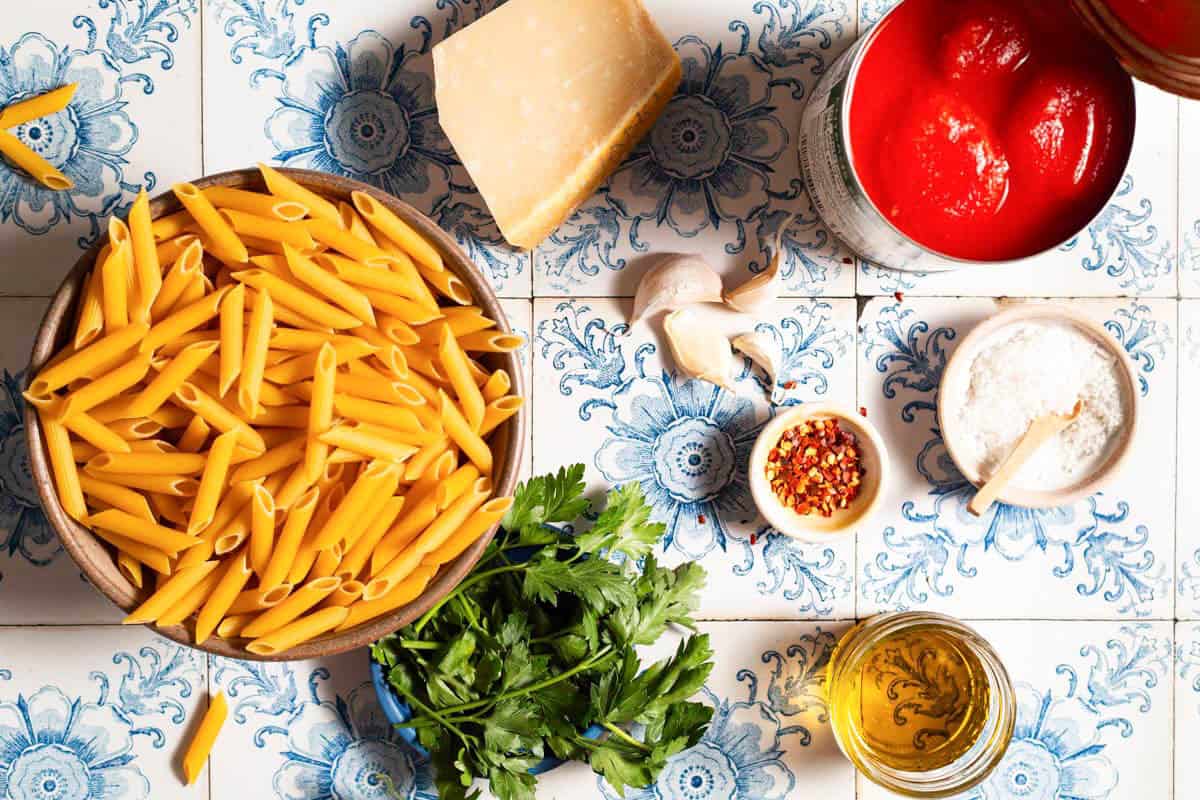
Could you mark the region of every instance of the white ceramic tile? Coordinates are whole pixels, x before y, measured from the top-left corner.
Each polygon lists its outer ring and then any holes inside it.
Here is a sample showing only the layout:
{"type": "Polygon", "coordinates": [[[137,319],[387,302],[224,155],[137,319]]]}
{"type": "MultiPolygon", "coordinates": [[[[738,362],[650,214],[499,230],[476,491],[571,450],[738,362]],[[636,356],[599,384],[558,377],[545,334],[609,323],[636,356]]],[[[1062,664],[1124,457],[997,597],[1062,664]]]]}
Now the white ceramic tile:
{"type": "Polygon", "coordinates": [[[854,37],[852,7],[844,0],[765,0],[732,0],[698,3],[687,0],[647,0],[646,5],[680,54],[684,65],[684,81],[650,134],[597,192],[534,252],[534,286],[538,296],[632,296],[651,252],[701,253],[734,284],[765,268],[779,228],[795,213],[782,238],[787,256],[782,267],[789,295],[847,296],[853,294],[853,263],[817,219],[801,185],[796,144],[800,109],[817,78],[854,37]]]}
{"type": "Polygon", "coordinates": [[[20,5],[20,11],[0,16],[0,105],[74,80],[81,85],[66,110],[16,128],[15,133],[76,182],[70,192],[48,192],[4,164],[0,175],[0,295],[49,295],[88,245],[105,228],[111,212],[123,214],[141,186],[157,194],[172,183],[200,176],[200,52],[197,0],[167,0],[135,9],[130,2],[48,0],[20,5]]]}
{"type": "Polygon", "coordinates": [[[1105,325],[1137,362],[1142,395],[1138,433],[1124,471],[1106,491],[1066,508],[1032,511],[998,504],[976,519],[965,507],[973,492],[945,453],[936,418],[936,390],[946,361],[965,334],[999,307],[992,299],[879,298],[868,303],[859,324],[859,399],[889,445],[893,475],[887,499],[859,538],[859,615],[910,607],[927,607],[966,618],[1106,618],[1129,616],[1170,618],[1173,610],[1172,561],[1174,550],[1174,427],[1176,408],[1175,301],[1075,300],[1070,305],[1105,325]]]}
{"type": "Polygon", "coordinates": [[[380,774],[386,774],[402,797],[420,800],[436,800],[428,765],[396,735],[380,709],[369,677],[367,652],[363,650],[320,661],[264,663],[210,657],[210,681],[212,690],[226,693],[231,714],[214,748],[211,763],[212,798],[390,798],[380,774]]]}
{"type": "Polygon", "coordinates": [[[131,800],[209,797],[207,782],[203,779],[190,787],[184,786],[179,768],[180,746],[206,701],[205,661],[199,653],[163,640],[142,627],[2,628],[0,634],[0,736],[5,755],[0,777],[9,798],[97,798],[131,800]]]}
{"type": "Polygon", "coordinates": [[[1176,577],[1178,590],[1176,610],[1176,618],[1187,619],[1200,618],[1200,510],[1200,498],[1194,488],[1200,476],[1200,453],[1195,445],[1200,435],[1200,422],[1192,412],[1200,398],[1200,301],[1188,300],[1180,303],[1179,340],[1179,389],[1177,498],[1178,543],[1176,550],[1178,564],[1176,577]]]}
{"type": "MultiPolygon", "coordinates": [[[[1172,631],[1169,622],[1142,623],[1074,622],[1069,623],[988,621],[972,624],[994,646],[1010,674],[1018,705],[1017,728],[1003,761],[977,789],[955,796],[961,800],[1036,798],[1078,798],[1082,800],[1167,800],[1171,795],[1172,689],[1171,685],[1172,631]]],[[[894,796],[859,777],[860,799],[875,800],[894,796]]],[[[1189,798],[1196,795],[1177,792],[1176,797],[1189,798]]]]}
{"type": "MultiPolygon", "coordinates": [[[[756,434],[771,414],[759,376],[744,365],[737,394],[678,376],[651,323],[643,323],[627,336],[625,324],[632,303],[607,299],[567,301],[535,300],[534,472],[539,474],[574,462],[584,462],[590,489],[639,480],[655,510],[654,518],[668,525],[660,555],[667,564],[695,558],[709,571],[708,587],[703,596],[702,616],[720,618],[850,616],[853,548],[849,538],[827,547],[800,544],[773,531],[757,517],[745,479],[746,462],[756,434]]],[[[853,301],[783,300],[760,325],[779,341],[785,357],[779,380],[789,402],[819,399],[851,406],[854,402],[853,301]]]]}
{"type": "MultiPolygon", "coordinates": [[[[653,787],[626,790],[625,800],[696,800],[719,797],[728,800],[783,800],[787,798],[821,798],[825,800],[850,800],[855,797],[853,767],[841,756],[829,727],[823,690],[824,670],[833,643],[850,624],[795,624],[702,622],[700,631],[708,635],[716,652],[712,676],[697,697],[716,709],[708,731],[699,744],[671,759],[653,787]]],[[[618,794],[581,764],[569,764],[542,775],[536,796],[541,800],[616,800],[618,794]]],[[[642,663],[671,655],[677,640],[672,634],[644,652],[642,663]]]]}
{"type": "Polygon", "coordinates": [[[1180,292],[1183,296],[1192,297],[1200,295],[1200,187],[1194,177],[1200,173],[1200,101],[1180,100],[1179,146],[1179,235],[1180,243],[1179,280],[1180,292]]]}
{"type": "MultiPolygon", "coordinates": [[[[526,403],[531,406],[532,400],[533,380],[531,350],[530,342],[533,328],[532,302],[528,300],[512,299],[502,299],[500,303],[514,331],[526,338],[526,344],[517,353],[522,366],[525,391],[526,403]]],[[[533,424],[526,425],[526,437],[521,467],[519,475],[522,480],[527,479],[532,473],[532,436],[533,424]]]]}
{"type": "Polygon", "coordinates": [[[438,123],[433,97],[431,46],[499,3],[494,0],[432,3],[414,0],[382,4],[369,0],[310,0],[306,3],[207,0],[205,50],[205,165],[209,172],[247,167],[258,161],[336,173],[375,185],[413,204],[453,235],[504,296],[529,297],[531,289],[528,254],[507,248],[438,123]]]}
{"type": "Polygon", "coordinates": [[[1050,253],[1012,265],[970,268],[929,274],[889,270],[861,261],[856,290],[861,294],[890,294],[897,291],[924,295],[1093,296],[1175,296],[1177,288],[1174,272],[1178,255],[1176,243],[1178,143],[1177,102],[1174,97],[1145,84],[1136,83],[1138,122],[1130,165],[1113,199],[1091,224],[1072,241],[1050,253]]]}
{"type": "Polygon", "coordinates": [[[118,610],[85,581],[63,548],[41,508],[30,471],[23,419],[24,402],[20,394],[33,337],[47,302],[40,298],[0,298],[0,366],[3,370],[3,385],[0,389],[0,624],[77,623],[114,622],[121,618],[118,610]]]}
{"type": "MultiPolygon", "coordinates": [[[[1178,622],[1175,627],[1176,658],[1174,676],[1174,716],[1175,720],[1174,737],[1175,742],[1189,744],[1200,740],[1200,625],[1194,622],[1178,622]]],[[[1174,796],[1181,799],[1200,796],[1200,762],[1186,751],[1176,754],[1174,761],[1174,796]]]]}

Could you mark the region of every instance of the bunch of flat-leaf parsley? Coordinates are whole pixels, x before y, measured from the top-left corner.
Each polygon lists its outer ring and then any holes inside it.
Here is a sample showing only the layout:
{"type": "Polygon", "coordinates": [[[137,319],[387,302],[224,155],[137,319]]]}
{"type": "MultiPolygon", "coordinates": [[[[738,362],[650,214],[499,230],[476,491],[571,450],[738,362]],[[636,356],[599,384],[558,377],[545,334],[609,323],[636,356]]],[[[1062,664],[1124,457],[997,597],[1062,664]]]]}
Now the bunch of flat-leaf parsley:
{"type": "Polygon", "coordinates": [[[546,756],[586,761],[622,794],[625,786],[649,786],[670,756],[697,743],[711,718],[711,708],[688,700],[703,684],[713,667],[707,635],[685,637],[673,656],[643,669],[634,646],[654,643],[671,623],[695,630],[691,617],[706,577],[703,568],[690,562],[670,570],[658,565],[650,552],[663,533],[663,525],[649,522],[650,510],[637,483],[613,489],[590,529],[571,532],[552,523],[575,523],[590,509],[584,493],[582,464],[519,485],[501,530],[470,575],[419,620],[373,645],[372,656],[386,668],[389,683],[416,714],[410,723],[434,761],[438,789],[443,800],[475,797],[470,784],[483,777],[500,800],[534,797],[535,778],[527,770],[546,756]],[[591,725],[602,731],[598,736],[583,735],[591,725]]]}

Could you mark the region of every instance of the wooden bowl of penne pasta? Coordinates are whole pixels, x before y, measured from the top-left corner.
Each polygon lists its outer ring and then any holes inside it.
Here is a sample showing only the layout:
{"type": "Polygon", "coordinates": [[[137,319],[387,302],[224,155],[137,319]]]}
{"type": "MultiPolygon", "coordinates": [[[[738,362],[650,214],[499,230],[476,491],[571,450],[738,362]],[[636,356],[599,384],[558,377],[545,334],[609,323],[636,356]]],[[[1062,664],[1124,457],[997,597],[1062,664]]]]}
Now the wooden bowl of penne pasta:
{"type": "Polygon", "coordinates": [[[143,194],[78,261],[52,300],[36,336],[27,380],[25,417],[32,471],[47,517],[88,580],[128,614],[124,622],[149,624],[173,640],[223,656],[263,660],[311,659],[362,647],[416,619],[460,582],[480,556],[510,505],[520,463],[526,415],[516,337],[485,277],[446,233],[413,207],[370,186],[326,173],[259,166],[179,184],[153,200],[143,194]]]}

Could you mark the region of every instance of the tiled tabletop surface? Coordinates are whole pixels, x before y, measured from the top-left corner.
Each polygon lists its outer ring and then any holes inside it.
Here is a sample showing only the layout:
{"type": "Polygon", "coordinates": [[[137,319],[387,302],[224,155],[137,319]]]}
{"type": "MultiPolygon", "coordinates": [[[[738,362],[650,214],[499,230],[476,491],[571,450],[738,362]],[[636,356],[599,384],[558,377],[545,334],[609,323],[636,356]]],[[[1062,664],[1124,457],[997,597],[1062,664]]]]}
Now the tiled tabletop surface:
{"type": "MultiPolygon", "coordinates": [[[[62,275],[112,212],[123,213],[137,190],[262,161],[335,171],[378,184],[433,214],[492,278],[516,327],[526,331],[534,423],[527,471],[584,461],[595,486],[640,479],[666,525],[665,560],[699,559],[711,576],[701,615],[716,647],[716,668],[704,695],[718,709],[704,742],[673,761],[656,786],[631,796],[664,800],[882,797],[858,778],[833,744],[821,695],[821,668],[836,637],[857,617],[901,608],[932,608],[969,619],[994,642],[1020,686],[1021,724],[1004,765],[970,798],[1190,798],[1200,796],[1200,764],[1185,756],[1200,737],[1200,453],[1194,406],[1200,398],[1200,298],[1200,242],[1200,181],[1178,178],[1200,175],[1200,108],[1139,85],[1139,123],[1133,163],[1115,200],[1089,229],[1057,252],[1019,267],[929,276],[892,273],[855,260],[825,233],[799,187],[795,150],[797,113],[821,71],[887,4],[877,0],[646,0],[685,58],[688,79],[659,124],[710,127],[713,108],[726,127],[709,130],[706,179],[677,181],[677,153],[642,150],[532,256],[506,249],[435,121],[429,47],[494,5],[488,0],[41,0],[6,4],[0,18],[0,103],[74,79],[82,85],[68,113],[17,132],[76,180],[74,193],[50,196],[0,168],[0,484],[0,795],[16,798],[373,798],[386,796],[376,773],[386,771],[405,797],[432,798],[427,767],[398,746],[375,706],[362,652],[318,663],[265,666],[207,658],[118,621],[116,612],[80,578],[39,512],[26,462],[17,388],[36,323],[62,275]],[[1105,325],[1139,363],[1143,414],[1133,462],[1120,483],[1072,507],[1040,512],[1003,507],[981,520],[965,514],[966,488],[942,449],[934,411],[939,370],[968,329],[996,308],[999,296],[1066,298],[1105,325]],[[756,431],[772,413],[748,368],[737,394],[676,379],[652,335],[623,325],[647,253],[700,251],[736,281],[764,267],[767,245],[791,213],[799,214],[784,233],[788,294],[763,321],[786,353],[786,403],[822,399],[864,408],[890,443],[896,477],[882,512],[853,540],[822,548],[785,540],[755,516],[741,469],[756,431]],[[176,768],[181,744],[210,690],[229,694],[234,713],[200,785],[184,789],[176,768]]],[[[585,769],[567,766],[544,777],[539,796],[568,800],[616,796],[585,769]]]]}

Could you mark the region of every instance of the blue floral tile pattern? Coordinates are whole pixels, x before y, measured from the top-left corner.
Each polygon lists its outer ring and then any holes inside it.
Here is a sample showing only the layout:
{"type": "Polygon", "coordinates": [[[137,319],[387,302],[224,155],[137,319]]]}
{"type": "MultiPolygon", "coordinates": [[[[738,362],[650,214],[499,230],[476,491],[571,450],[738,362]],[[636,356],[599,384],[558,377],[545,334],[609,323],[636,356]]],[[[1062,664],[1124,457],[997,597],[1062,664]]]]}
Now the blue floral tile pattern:
{"type": "Polygon", "coordinates": [[[169,744],[183,736],[185,719],[195,713],[204,682],[204,659],[192,650],[168,643],[142,630],[124,630],[116,637],[82,629],[61,629],[21,633],[26,647],[14,648],[17,636],[6,634],[4,667],[0,669],[0,780],[5,797],[17,800],[140,800],[188,795],[169,768],[169,744]],[[41,667],[33,647],[45,654],[63,657],[74,648],[74,658],[51,677],[41,667]]]}
{"type": "MultiPolygon", "coordinates": [[[[249,784],[260,797],[274,797],[283,800],[314,800],[326,798],[437,800],[428,760],[414,752],[391,726],[380,709],[369,680],[346,685],[353,676],[367,676],[365,651],[331,661],[329,666],[271,664],[212,658],[212,685],[228,695],[238,746],[222,742],[213,756],[217,766],[242,762],[241,741],[250,746],[257,768],[249,784]]],[[[233,766],[214,782],[214,798],[223,792],[247,791],[247,783],[233,766]]]]}
{"type": "MultiPolygon", "coordinates": [[[[888,440],[897,480],[883,510],[859,539],[859,614],[926,606],[962,616],[992,617],[1066,615],[1160,617],[1172,610],[1170,555],[1174,550],[1173,487],[1165,482],[1120,481],[1109,490],[1064,508],[1033,510],[997,504],[979,518],[965,510],[973,490],[957,470],[944,447],[936,418],[937,386],[949,355],[965,333],[997,308],[993,300],[932,301],[920,299],[900,301],[877,299],[868,305],[860,321],[860,401],[888,440]],[[997,590],[1018,576],[1024,585],[1039,589],[1016,596],[997,590]]],[[[1175,404],[1174,307],[1164,303],[1094,301],[1075,305],[1102,322],[1138,364],[1143,406],[1138,439],[1126,476],[1168,464],[1175,404]]]]}
{"type": "Polygon", "coordinates": [[[820,224],[802,188],[795,149],[799,110],[813,84],[853,35],[853,23],[842,0],[770,0],[699,6],[693,10],[712,22],[713,37],[675,30],[698,25],[694,14],[680,16],[666,3],[647,3],[652,10],[664,5],[658,21],[673,40],[683,66],[683,80],[655,126],[600,189],[534,252],[534,282],[543,295],[631,295],[642,270],[638,256],[651,251],[702,251],[734,281],[764,269],[779,239],[787,294],[844,296],[852,292],[852,259],[820,224]]]}
{"type": "Polygon", "coordinates": [[[434,44],[498,5],[498,1],[453,0],[395,16],[395,27],[381,26],[379,16],[367,16],[373,23],[354,29],[335,3],[246,0],[212,0],[210,8],[225,41],[213,36],[206,45],[212,58],[221,60],[227,76],[241,75],[247,108],[261,109],[261,133],[245,131],[255,144],[239,156],[242,163],[252,157],[287,166],[320,170],[372,184],[414,204],[450,232],[504,295],[529,296],[528,256],[506,245],[438,122],[430,50],[434,44]]]}
{"type": "MultiPolygon", "coordinates": [[[[623,322],[629,309],[610,300],[564,301],[539,300],[535,302],[534,365],[534,473],[571,461],[586,462],[591,480],[612,484],[639,481],[654,509],[654,517],[667,525],[661,549],[664,560],[698,559],[710,571],[710,585],[723,587],[705,594],[715,616],[792,614],[823,616],[850,611],[850,549],[846,541],[826,546],[803,545],[768,528],[756,517],[744,470],[756,434],[775,411],[766,401],[765,377],[744,363],[734,392],[677,375],[644,324],[631,332],[623,322]]],[[[777,382],[787,403],[818,399],[853,404],[851,308],[846,301],[783,302],[758,328],[780,342],[783,362],[777,382]]]]}
{"type": "MultiPolygon", "coordinates": [[[[10,257],[43,259],[49,268],[17,273],[0,290],[0,294],[48,294],[79,254],[99,236],[110,214],[124,212],[140,189],[154,190],[165,172],[168,180],[179,180],[200,167],[198,140],[175,150],[174,164],[147,166],[165,151],[161,141],[146,141],[147,130],[161,136],[160,122],[146,116],[164,112],[164,92],[180,94],[177,56],[185,57],[192,71],[199,65],[189,35],[198,10],[197,0],[106,0],[88,7],[56,3],[39,15],[16,14],[0,25],[0,107],[73,82],[79,87],[64,110],[15,126],[10,132],[72,180],[75,188],[60,193],[48,190],[8,163],[0,171],[0,232],[10,257]],[[189,154],[198,156],[192,167],[189,154]],[[140,119],[131,110],[140,108],[140,119]]],[[[188,113],[176,116],[190,122],[188,113]]]]}

